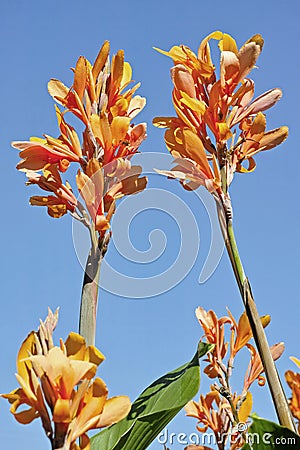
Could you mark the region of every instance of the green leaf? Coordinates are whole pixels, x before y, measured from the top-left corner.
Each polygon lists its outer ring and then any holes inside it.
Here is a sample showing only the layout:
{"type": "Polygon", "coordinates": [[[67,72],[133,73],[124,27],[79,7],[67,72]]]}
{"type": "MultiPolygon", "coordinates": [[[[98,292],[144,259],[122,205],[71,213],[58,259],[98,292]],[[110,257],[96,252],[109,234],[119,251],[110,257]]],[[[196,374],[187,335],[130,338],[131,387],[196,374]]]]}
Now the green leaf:
{"type": "Polygon", "coordinates": [[[196,353],[192,360],[186,364],[168,373],[151,384],[137,399],[133,404],[130,413],[125,419],[101,432],[92,438],[91,443],[91,450],[145,450],[155,438],[185,405],[189,401],[196,395],[199,389],[200,380],[199,359],[212,349],[214,345],[200,343],[196,353]]]}
{"type": "Polygon", "coordinates": [[[247,443],[242,448],[242,450],[271,450],[269,449],[283,450],[287,448],[292,449],[300,449],[300,437],[288,429],[277,424],[261,418],[254,414],[251,417],[253,421],[247,432],[247,443]]]}

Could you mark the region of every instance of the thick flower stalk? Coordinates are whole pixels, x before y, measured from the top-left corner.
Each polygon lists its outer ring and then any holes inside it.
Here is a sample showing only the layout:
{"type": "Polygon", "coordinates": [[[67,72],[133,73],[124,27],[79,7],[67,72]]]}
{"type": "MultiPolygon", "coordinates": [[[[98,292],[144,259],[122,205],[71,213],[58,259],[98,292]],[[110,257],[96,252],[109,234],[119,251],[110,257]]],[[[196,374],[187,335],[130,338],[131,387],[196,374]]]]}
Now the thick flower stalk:
{"type": "MultiPolygon", "coordinates": [[[[208,378],[214,382],[211,386],[209,393],[205,395],[201,395],[199,401],[191,401],[186,405],[185,410],[188,416],[196,418],[198,422],[196,428],[201,433],[205,433],[209,428],[214,434],[219,450],[224,450],[229,445],[230,450],[240,448],[245,442],[244,435],[252,408],[252,395],[249,389],[256,380],[261,387],[266,383],[263,375],[264,369],[260,358],[250,341],[254,337],[245,311],[237,322],[228,309],[228,316],[218,318],[213,310],[206,311],[200,306],[196,310],[196,317],[205,334],[201,339],[213,345],[213,349],[207,354],[205,360],[207,364],[203,371],[208,378]],[[243,348],[247,348],[250,353],[250,361],[244,377],[243,389],[240,394],[232,389],[231,381],[232,371],[237,365],[236,357],[243,348]]],[[[273,359],[278,359],[284,351],[283,343],[273,345],[270,349],[273,359]]],[[[270,316],[266,315],[260,318],[263,328],[270,324],[270,316]]]]}
{"type": "Polygon", "coordinates": [[[40,206],[46,206],[50,217],[58,218],[68,213],[88,227],[91,238],[91,248],[86,267],[82,293],[80,332],[86,339],[88,344],[93,344],[95,340],[95,333],[99,278],[101,261],[105,254],[110,237],[110,223],[116,207],[116,201],[126,195],[134,194],[141,191],[146,187],[147,179],[141,176],[141,167],[132,165],[130,160],[146,137],[146,123],[133,124],[134,117],[144,108],[146,101],[144,97],[134,94],[141,84],[132,85],[132,70],[130,64],[124,60],[124,53],[122,49],[109,61],[109,42],[105,41],[93,65],[82,55],[78,60],[74,70],[74,79],[71,87],[65,86],[60,80],[52,79],[48,85],[48,89],[55,102],[63,107],[55,106],[60,135],[56,138],[46,135],[42,138],[33,137],[29,141],[12,143],[20,152],[21,161],[17,165],[18,169],[25,172],[28,178],[27,185],[37,185],[47,193],[30,197],[30,204],[40,206]],[[84,129],[81,141],[74,127],[67,123],[65,115],[70,112],[83,122],[84,129]],[[62,176],[69,168],[71,164],[76,164],[78,169],[74,185],[62,180],[62,176]],[[75,184],[80,195],[80,201],[73,189],[75,184]]]}
{"type": "Polygon", "coordinates": [[[252,294],[249,282],[245,274],[235,239],[233,227],[233,215],[229,187],[236,172],[246,173],[254,170],[256,165],[254,157],[257,153],[272,149],[283,142],[288,134],[288,128],[284,126],[267,131],[265,111],[274,105],[282,96],[281,90],[277,88],[270,90],[254,99],[254,81],[247,76],[254,67],[263,47],[263,38],[259,35],[253,35],[239,50],[235,41],[230,35],[217,31],[212,33],[201,42],[197,55],[184,45],[171,47],[170,51],[157,50],[173,59],[174,67],[170,70],[174,87],[172,96],[176,117],[156,117],[153,124],[161,128],[166,128],[165,142],[174,159],[175,166],[170,170],[157,170],[161,174],[178,179],[185,189],[191,190],[204,186],[213,196],[217,205],[220,224],[228,253],[258,350],[262,360],[279,420],[281,424],[294,430],[294,425],[287,403],[252,294]],[[218,77],[211,56],[209,40],[219,41],[220,57],[220,68],[218,77]]]}
{"type": "Polygon", "coordinates": [[[21,387],[8,394],[1,395],[11,403],[11,411],[17,421],[22,424],[29,424],[35,419],[40,418],[45,432],[51,443],[51,449],[72,450],[89,450],[90,444],[87,432],[92,429],[103,428],[119,421],[127,415],[131,406],[129,398],[125,396],[114,397],[109,399],[106,385],[102,379],[94,378],[97,368],[105,358],[95,346],[87,346],[83,337],[75,333],[70,333],[65,343],[61,340],[59,346],[54,346],[52,337],[57,321],[58,315],[49,311],[48,317],[40,325],[38,332],[31,332],[22,344],[18,354],[16,378],[21,387]]]}

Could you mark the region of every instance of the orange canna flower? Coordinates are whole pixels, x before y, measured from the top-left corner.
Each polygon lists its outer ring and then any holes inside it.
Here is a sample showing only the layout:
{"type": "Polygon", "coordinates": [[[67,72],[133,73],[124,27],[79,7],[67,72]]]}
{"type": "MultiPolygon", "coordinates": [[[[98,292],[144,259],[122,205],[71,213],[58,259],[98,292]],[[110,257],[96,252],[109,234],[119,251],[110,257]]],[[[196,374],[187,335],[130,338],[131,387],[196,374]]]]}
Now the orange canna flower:
{"type": "Polygon", "coordinates": [[[48,214],[52,217],[57,218],[62,216],[69,211],[72,213],[75,211],[77,204],[77,200],[73,193],[72,189],[69,183],[63,184],[56,166],[52,165],[47,168],[48,169],[43,171],[43,175],[33,172],[27,172],[28,180],[26,184],[29,185],[36,184],[44,190],[52,192],[56,195],[42,196],[32,196],[30,199],[30,204],[37,206],[47,206],[48,214]]]}
{"type": "Polygon", "coordinates": [[[156,117],[153,122],[156,127],[166,128],[165,141],[168,149],[175,158],[175,163],[178,164],[178,158],[183,158],[187,163],[168,171],[159,172],[173,178],[177,178],[191,190],[203,185],[211,192],[220,195],[220,179],[219,168],[227,166],[227,182],[229,186],[235,171],[244,172],[252,171],[255,167],[253,156],[260,151],[271,149],[283,142],[289,133],[287,127],[282,127],[266,132],[266,121],[263,112],[273,106],[283,96],[280,89],[273,89],[252,100],[254,95],[254,82],[247,77],[254,67],[263,47],[263,38],[259,35],[253,35],[239,50],[234,39],[226,33],[215,31],[205,38],[200,45],[197,55],[184,45],[174,47],[168,52],[156,50],[172,58],[174,66],[171,70],[171,76],[174,87],[172,98],[177,117],[156,117]],[[217,79],[216,70],[211,58],[209,41],[213,39],[218,41],[221,55],[219,79],[217,79]],[[244,161],[248,161],[248,168],[243,167],[244,161]],[[238,124],[240,129],[234,129],[238,124]],[[199,179],[195,178],[196,171],[199,179]]]}
{"type": "Polygon", "coordinates": [[[48,196],[32,196],[29,202],[33,205],[46,205],[50,216],[57,218],[69,212],[76,218],[100,233],[100,238],[109,229],[111,217],[115,209],[115,200],[125,195],[130,195],[145,189],[147,182],[146,177],[140,177],[141,170],[135,166],[131,167],[130,157],[135,154],[146,137],[146,123],[135,124],[131,122],[145,106],[146,100],[135,93],[140,84],[129,87],[132,82],[132,70],[130,64],[124,60],[124,53],[122,49],[109,61],[109,42],[105,41],[93,65],[82,55],[78,60],[75,68],[73,85],[68,89],[60,80],[52,79],[48,85],[49,92],[56,102],[64,107],[63,112],[55,105],[60,134],[57,139],[47,135],[42,138],[32,138],[27,142],[12,142],[13,147],[19,149],[21,159],[16,168],[26,172],[29,180],[27,184],[36,184],[44,190],[55,193],[48,196]],[[76,178],[76,184],[87,209],[78,202],[69,183],[64,184],[58,172],[66,172],[72,162],[80,165],[76,178]],[[66,122],[64,114],[71,112],[85,124],[82,143],[74,128],[66,122]],[[120,166],[122,175],[120,180],[120,166]]]}
{"type": "MultiPolygon", "coordinates": [[[[246,345],[253,336],[253,334],[250,325],[249,320],[245,311],[243,313],[240,317],[237,324],[229,309],[227,310],[232,322],[231,350],[231,354],[233,359],[239,351],[246,345]]],[[[269,315],[261,316],[261,321],[264,328],[270,323],[271,319],[269,315]]]]}
{"type": "Polygon", "coordinates": [[[184,409],[187,416],[196,418],[198,420],[197,431],[205,433],[208,428],[212,430],[216,437],[216,441],[224,446],[227,440],[228,434],[231,424],[231,413],[229,404],[212,386],[210,392],[204,396],[205,395],[200,395],[199,402],[193,401],[188,402],[184,409]]]}
{"type": "MultiPolygon", "coordinates": [[[[287,383],[292,391],[292,396],[289,400],[289,405],[292,413],[298,423],[298,433],[300,433],[300,373],[295,372],[290,370],[286,371],[285,376],[287,383]]],[[[296,358],[292,357],[290,358],[299,368],[300,366],[300,360],[296,358]]]]}
{"type": "Polygon", "coordinates": [[[147,177],[139,177],[143,169],[139,166],[132,166],[129,160],[121,158],[108,165],[102,171],[100,163],[95,159],[91,159],[88,163],[86,167],[85,173],[79,170],[76,177],[76,181],[79,192],[85,203],[97,231],[102,232],[110,228],[109,222],[115,210],[115,206],[116,200],[121,198],[126,195],[131,195],[140,192],[146,187],[147,181],[147,177]],[[104,186],[106,186],[106,192],[104,192],[104,186]]]}
{"type": "Polygon", "coordinates": [[[130,409],[130,402],[128,397],[124,396],[107,399],[108,391],[104,382],[99,378],[94,378],[98,365],[104,360],[104,356],[93,346],[87,347],[83,337],[75,333],[70,333],[65,343],[61,341],[59,348],[53,345],[52,334],[57,322],[58,314],[49,311],[48,317],[41,323],[38,332],[31,332],[23,343],[18,354],[17,365],[18,372],[16,377],[21,387],[8,394],[2,394],[11,404],[11,412],[19,423],[27,424],[40,416],[46,435],[50,439],[53,449],[75,450],[80,449],[89,450],[89,439],[86,433],[90,429],[108,426],[120,420],[127,415],[130,409]],[[75,441],[80,437],[79,447],[75,441]],[[24,405],[29,407],[23,410],[24,405]]]}
{"type": "MultiPolygon", "coordinates": [[[[252,410],[253,402],[252,395],[249,389],[257,378],[260,386],[264,385],[265,380],[262,374],[264,370],[259,354],[249,342],[253,337],[249,321],[244,311],[237,322],[228,309],[228,316],[218,318],[213,310],[206,311],[200,306],[196,310],[196,316],[203,330],[206,341],[215,346],[206,354],[206,360],[208,364],[204,369],[204,373],[211,379],[215,380],[210,392],[205,396],[201,395],[199,402],[190,401],[185,408],[188,416],[195,417],[204,426],[197,426],[198,432],[206,432],[209,427],[216,435],[219,450],[224,450],[226,442],[232,450],[242,447],[245,441],[244,429],[238,427],[238,423],[246,424],[252,410]],[[244,346],[250,350],[250,362],[244,378],[243,392],[239,395],[232,389],[231,382],[232,371],[236,365],[235,357],[244,346]],[[225,324],[229,324],[230,332],[228,341],[225,324]]],[[[279,343],[270,348],[274,360],[278,359],[284,351],[284,343],[279,343]]],[[[270,322],[270,315],[261,317],[262,326],[266,327],[270,322]]]]}
{"type": "Polygon", "coordinates": [[[78,60],[74,72],[74,82],[70,89],[58,80],[53,79],[49,82],[48,87],[49,92],[56,102],[62,105],[82,120],[86,127],[84,134],[84,145],[83,152],[88,159],[92,156],[103,159],[103,164],[107,164],[116,158],[134,154],[146,136],[146,124],[132,125],[131,121],[145,106],[146,100],[138,95],[134,95],[140,85],[139,83],[130,89],[125,90],[132,82],[132,70],[130,64],[124,61],[124,51],[120,49],[109,64],[109,42],[105,41],[93,65],[85,58],[81,56],[78,60]]]}
{"type": "MultiPolygon", "coordinates": [[[[245,345],[249,348],[251,356],[251,360],[244,380],[244,387],[243,392],[247,392],[253,382],[257,379],[260,386],[263,386],[265,383],[265,378],[261,375],[264,371],[261,359],[256,349],[249,343],[245,345]]],[[[271,354],[275,362],[280,356],[281,356],[285,348],[284,343],[281,342],[270,347],[271,354]]]]}

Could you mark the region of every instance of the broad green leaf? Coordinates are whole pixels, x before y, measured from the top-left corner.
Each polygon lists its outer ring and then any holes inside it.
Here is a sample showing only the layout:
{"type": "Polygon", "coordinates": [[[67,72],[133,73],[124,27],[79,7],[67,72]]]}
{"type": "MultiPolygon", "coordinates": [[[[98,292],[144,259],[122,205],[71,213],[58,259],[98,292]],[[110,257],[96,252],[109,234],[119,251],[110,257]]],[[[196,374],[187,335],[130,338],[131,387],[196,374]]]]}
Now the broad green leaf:
{"type": "Polygon", "coordinates": [[[254,414],[251,417],[253,421],[247,432],[247,443],[242,448],[242,450],[267,450],[274,449],[278,450],[291,449],[300,449],[300,437],[288,429],[277,424],[261,418],[254,414]]]}
{"type": "Polygon", "coordinates": [[[141,394],[133,404],[130,413],[125,419],[94,436],[91,441],[91,450],[145,450],[150,444],[163,429],[175,416],[197,393],[199,389],[200,380],[199,359],[212,349],[212,345],[200,343],[196,353],[192,360],[184,365],[165,375],[154,382],[141,394]]]}

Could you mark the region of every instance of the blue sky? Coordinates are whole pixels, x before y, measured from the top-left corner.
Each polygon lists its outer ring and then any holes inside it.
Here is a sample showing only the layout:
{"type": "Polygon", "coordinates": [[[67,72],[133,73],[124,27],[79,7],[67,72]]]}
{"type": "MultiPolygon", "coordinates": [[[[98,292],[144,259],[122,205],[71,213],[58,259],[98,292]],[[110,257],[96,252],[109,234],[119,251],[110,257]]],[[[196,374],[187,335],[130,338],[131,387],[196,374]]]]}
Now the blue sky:
{"type": "MultiPolygon", "coordinates": [[[[234,36],[240,46],[254,33],[261,33],[265,39],[265,45],[258,62],[259,69],[253,72],[257,95],[273,87],[283,88],[284,97],[268,114],[268,128],[286,125],[290,127],[290,135],[287,141],[277,149],[257,157],[257,169],[253,174],[236,176],[232,191],[238,242],[260,311],[271,314],[272,320],[267,332],[270,343],[285,341],[287,350],[277,365],[281,374],[287,369],[294,369],[289,356],[299,356],[299,305],[299,209],[298,153],[299,67],[298,52],[299,4],[294,0],[284,7],[281,1],[240,2],[156,1],[142,3],[135,0],[108,2],[91,0],[87,3],[77,1],[13,1],[1,3],[1,85],[2,89],[1,162],[0,166],[3,191],[1,234],[2,313],[0,320],[1,392],[8,392],[17,386],[14,376],[16,354],[22,341],[29,331],[37,327],[39,318],[45,318],[48,305],[53,309],[60,305],[60,321],[56,334],[57,340],[77,328],[82,271],[74,250],[71,219],[52,220],[44,209],[29,207],[30,188],[25,188],[25,177],[14,169],[19,155],[10,146],[11,140],[26,140],[30,135],[57,134],[53,103],[46,89],[47,81],[53,76],[68,84],[72,81],[70,69],[81,54],[93,61],[104,39],[110,40],[113,52],[125,48],[125,57],[133,65],[133,79],[143,82],[139,94],[147,97],[147,106],[138,119],[148,122],[148,138],[141,149],[145,152],[166,152],[161,131],[153,128],[151,122],[154,116],[172,114],[170,73],[171,61],[153,50],[153,45],[168,50],[172,45],[184,43],[196,51],[202,38],[214,30],[219,29],[234,36]]],[[[171,192],[189,206],[197,221],[201,238],[199,254],[189,274],[176,287],[161,295],[147,299],[129,299],[101,290],[97,339],[97,345],[108,358],[98,373],[106,382],[112,395],[127,394],[133,399],[157,377],[187,361],[194,353],[201,331],[193,313],[197,306],[214,309],[221,316],[228,305],[237,318],[243,310],[226,254],[211,277],[204,285],[197,282],[209,248],[210,229],[206,211],[194,194],[187,194],[176,184],[151,174],[150,185],[171,192]]],[[[146,276],[159,273],[174,261],[179,248],[178,225],[165,213],[151,208],[136,217],[130,230],[133,245],[143,252],[149,247],[148,236],[152,229],[162,229],[168,239],[167,247],[161,258],[147,266],[126,262],[112,245],[107,256],[108,262],[117,270],[130,275],[146,276]]],[[[38,422],[26,427],[17,424],[9,413],[7,404],[2,400],[0,404],[0,439],[8,450],[16,449],[49,448],[38,422]]],[[[275,418],[267,388],[254,388],[255,412],[267,418],[275,418]]],[[[168,428],[170,432],[193,433],[195,422],[181,413],[168,428]]],[[[174,444],[170,450],[180,450],[185,446],[174,444]]],[[[162,448],[156,441],[150,449],[157,450],[162,448]]],[[[209,386],[203,379],[202,392],[209,386]]]]}

